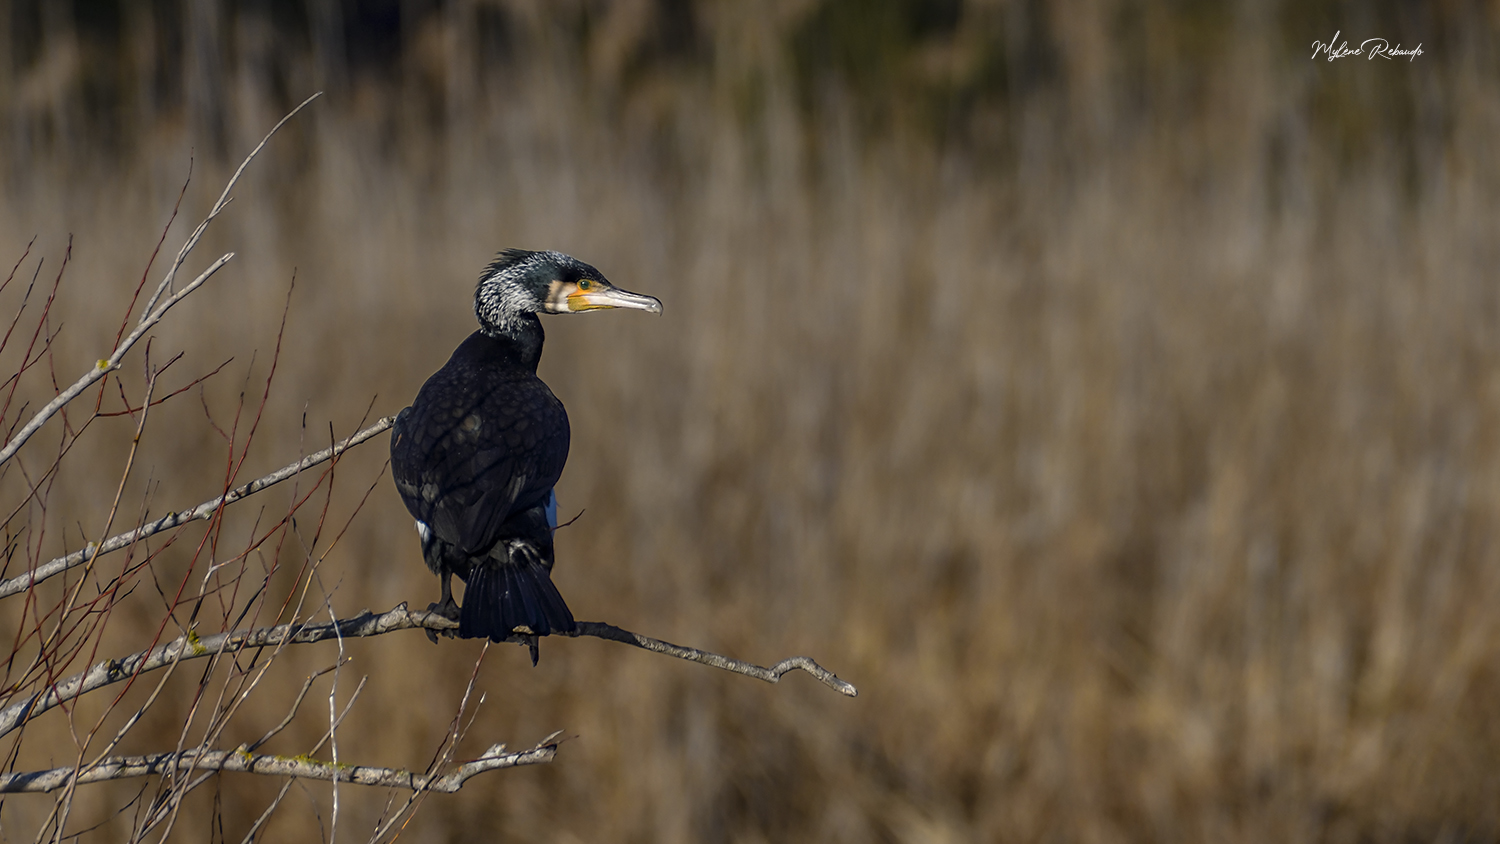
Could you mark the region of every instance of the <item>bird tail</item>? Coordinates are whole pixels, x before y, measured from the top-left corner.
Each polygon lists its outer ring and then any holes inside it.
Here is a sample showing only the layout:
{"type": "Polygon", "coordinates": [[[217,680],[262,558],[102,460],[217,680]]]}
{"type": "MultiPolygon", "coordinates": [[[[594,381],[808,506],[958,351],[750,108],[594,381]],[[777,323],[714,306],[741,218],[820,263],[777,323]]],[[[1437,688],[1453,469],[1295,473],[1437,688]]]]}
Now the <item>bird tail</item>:
{"type": "Polygon", "coordinates": [[[476,564],[469,572],[460,616],[459,637],[464,638],[487,638],[499,643],[517,633],[539,636],[575,633],[576,623],[564,600],[551,580],[548,568],[535,559],[514,559],[497,565],[476,564]]]}

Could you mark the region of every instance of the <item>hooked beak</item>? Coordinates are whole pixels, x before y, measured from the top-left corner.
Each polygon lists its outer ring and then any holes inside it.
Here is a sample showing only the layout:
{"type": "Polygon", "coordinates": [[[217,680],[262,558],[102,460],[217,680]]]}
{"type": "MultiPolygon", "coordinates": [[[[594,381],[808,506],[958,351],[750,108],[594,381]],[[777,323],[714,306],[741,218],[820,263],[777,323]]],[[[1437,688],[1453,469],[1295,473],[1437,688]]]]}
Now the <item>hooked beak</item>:
{"type": "Polygon", "coordinates": [[[662,303],[656,298],[609,286],[587,291],[576,291],[567,296],[569,312],[578,312],[599,309],[618,308],[642,310],[654,314],[662,314],[662,303]]]}

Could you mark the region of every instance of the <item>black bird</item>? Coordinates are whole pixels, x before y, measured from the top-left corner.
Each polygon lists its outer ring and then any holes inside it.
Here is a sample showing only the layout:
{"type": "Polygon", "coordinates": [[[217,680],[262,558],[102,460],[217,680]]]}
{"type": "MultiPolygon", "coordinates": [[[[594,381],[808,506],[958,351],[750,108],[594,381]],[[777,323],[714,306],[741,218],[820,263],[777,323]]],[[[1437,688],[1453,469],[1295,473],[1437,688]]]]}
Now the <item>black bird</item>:
{"type": "Polygon", "coordinates": [[[556,522],[555,486],[566,463],[571,433],[565,408],[536,374],[545,336],[537,313],[575,313],[610,308],[632,308],[660,314],[659,300],[616,288],[595,268],[559,252],[503,251],[479,277],[474,305],[480,328],[459,346],[448,362],[423,385],[412,405],[398,414],[391,439],[392,476],[406,506],[416,520],[425,563],[441,580],[441,600],[429,608],[459,621],[458,636],[502,641],[517,635],[530,645],[533,664],[537,661],[537,636],[575,632],[573,616],[550,578],[556,522]],[[466,582],[463,607],[457,607],[451,591],[451,574],[466,582]]]}

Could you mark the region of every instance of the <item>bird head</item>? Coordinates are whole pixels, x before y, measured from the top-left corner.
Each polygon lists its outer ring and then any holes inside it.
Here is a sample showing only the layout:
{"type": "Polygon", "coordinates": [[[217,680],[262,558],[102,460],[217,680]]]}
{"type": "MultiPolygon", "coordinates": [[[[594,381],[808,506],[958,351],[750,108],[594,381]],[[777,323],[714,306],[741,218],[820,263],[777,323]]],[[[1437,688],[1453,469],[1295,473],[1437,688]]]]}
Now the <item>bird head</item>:
{"type": "Polygon", "coordinates": [[[501,253],[485,270],[481,276],[475,293],[475,311],[481,325],[487,333],[502,331],[519,320],[523,314],[549,313],[564,314],[615,308],[637,309],[660,315],[662,308],[660,300],[614,287],[597,269],[570,256],[554,251],[532,251],[509,249],[501,253]]]}

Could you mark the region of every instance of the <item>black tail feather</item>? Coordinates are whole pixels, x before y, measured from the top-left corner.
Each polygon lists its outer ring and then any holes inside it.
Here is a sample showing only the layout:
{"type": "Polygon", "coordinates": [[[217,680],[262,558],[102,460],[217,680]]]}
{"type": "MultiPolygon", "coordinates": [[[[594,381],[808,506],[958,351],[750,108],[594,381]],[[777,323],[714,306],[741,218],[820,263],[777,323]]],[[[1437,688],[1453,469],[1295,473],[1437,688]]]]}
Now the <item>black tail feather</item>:
{"type": "Polygon", "coordinates": [[[547,568],[538,563],[520,562],[495,565],[475,565],[468,576],[460,617],[459,636],[463,638],[487,638],[497,642],[505,640],[523,626],[533,635],[572,634],[576,629],[574,618],[551,579],[547,568]]]}
{"type": "MultiPolygon", "coordinates": [[[[547,619],[546,623],[550,624],[550,620],[541,610],[541,606],[535,595],[536,590],[523,585],[523,579],[520,575],[521,568],[514,566],[506,566],[507,590],[517,597],[517,608],[522,618],[531,619],[547,619]]],[[[539,628],[533,627],[528,621],[527,626],[531,628],[533,632],[537,632],[539,628]]]]}

